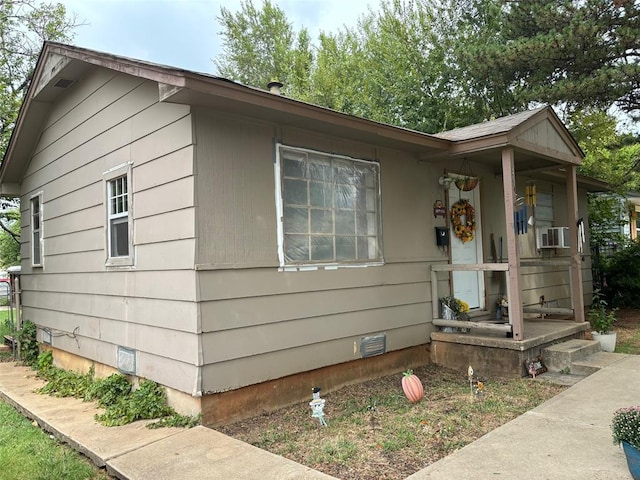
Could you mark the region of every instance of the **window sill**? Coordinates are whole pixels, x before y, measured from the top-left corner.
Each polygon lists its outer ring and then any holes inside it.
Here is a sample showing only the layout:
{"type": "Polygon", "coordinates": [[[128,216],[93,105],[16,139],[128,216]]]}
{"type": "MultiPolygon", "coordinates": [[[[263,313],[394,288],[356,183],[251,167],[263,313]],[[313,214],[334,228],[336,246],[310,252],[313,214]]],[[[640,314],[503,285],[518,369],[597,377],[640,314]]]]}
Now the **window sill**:
{"type": "Polygon", "coordinates": [[[278,271],[284,272],[305,271],[330,270],[335,270],[349,268],[362,268],[379,266],[383,266],[385,262],[382,261],[378,262],[374,262],[358,264],[318,264],[316,265],[312,264],[290,265],[280,266],[278,271]]]}
{"type": "Polygon", "coordinates": [[[105,263],[105,267],[130,267],[134,266],[133,257],[115,257],[113,258],[109,258],[105,263]]]}

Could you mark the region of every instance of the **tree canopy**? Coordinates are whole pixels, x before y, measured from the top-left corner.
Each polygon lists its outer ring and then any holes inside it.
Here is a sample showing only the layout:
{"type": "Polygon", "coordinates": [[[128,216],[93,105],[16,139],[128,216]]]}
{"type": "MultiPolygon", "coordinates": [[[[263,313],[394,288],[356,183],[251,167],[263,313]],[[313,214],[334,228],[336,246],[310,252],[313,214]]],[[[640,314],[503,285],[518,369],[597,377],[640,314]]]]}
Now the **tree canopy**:
{"type": "Polygon", "coordinates": [[[505,72],[511,87],[522,100],[559,104],[567,104],[570,108],[597,107],[605,110],[614,105],[622,111],[631,114],[637,114],[640,106],[640,0],[504,0],[501,35],[486,43],[478,44],[468,53],[476,68],[476,75],[490,75],[497,70],[505,72]]]}

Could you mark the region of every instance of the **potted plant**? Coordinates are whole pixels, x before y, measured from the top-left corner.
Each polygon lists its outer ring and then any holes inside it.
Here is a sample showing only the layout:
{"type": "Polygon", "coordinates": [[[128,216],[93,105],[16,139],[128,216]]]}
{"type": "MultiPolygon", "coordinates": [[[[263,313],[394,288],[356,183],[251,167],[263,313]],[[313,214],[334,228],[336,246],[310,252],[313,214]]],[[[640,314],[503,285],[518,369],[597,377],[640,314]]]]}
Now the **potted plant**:
{"type": "Polygon", "coordinates": [[[598,290],[594,290],[592,304],[588,314],[588,319],[592,329],[592,338],[600,342],[602,350],[606,352],[614,352],[616,343],[616,333],[611,329],[616,320],[615,315],[615,310],[607,310],[607,303],[604,299],[602,293],[598,290]]]}
{"type": "Polygon", "coordinates": [[[622,444],[629,470],[634,480],[640,480],[640,406],[633,406],[619,409],[614,413],[611,426],[614,444],[622,444]]]}
{"type": "MultiPolygon", "coordinates": [[[[442,315],[443,319],[456,320],[461,320],[465,321],[469,319],[469,307],[468,303],[451,295],[440,298],[440,300],[442,307],[442,315]]],[[[465,328],[455,329],[452,327],[445,327],[443,331],[447,332],[459,330],[465,333],[469,330],[465,328]]]]}

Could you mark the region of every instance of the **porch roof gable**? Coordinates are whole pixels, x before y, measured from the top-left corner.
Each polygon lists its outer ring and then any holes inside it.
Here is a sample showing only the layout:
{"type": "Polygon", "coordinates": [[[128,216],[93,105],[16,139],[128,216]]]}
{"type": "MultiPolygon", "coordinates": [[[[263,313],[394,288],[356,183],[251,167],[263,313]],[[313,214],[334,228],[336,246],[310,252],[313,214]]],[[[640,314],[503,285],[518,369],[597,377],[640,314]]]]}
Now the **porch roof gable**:
{"type": "Polygon", "coordinates": [[[449,153],[454,156],[470,155],[499,150],[508,146],[513,147],[517,151],[527,155],[549,160],[557,164],[572,164],[579,165],[584,157],[584,154],[575,140],[550,106],[545,106],[532,110],[518,113],[482,123],[460,128],[434,135],[440,138],[454,142],[449,153]]]}

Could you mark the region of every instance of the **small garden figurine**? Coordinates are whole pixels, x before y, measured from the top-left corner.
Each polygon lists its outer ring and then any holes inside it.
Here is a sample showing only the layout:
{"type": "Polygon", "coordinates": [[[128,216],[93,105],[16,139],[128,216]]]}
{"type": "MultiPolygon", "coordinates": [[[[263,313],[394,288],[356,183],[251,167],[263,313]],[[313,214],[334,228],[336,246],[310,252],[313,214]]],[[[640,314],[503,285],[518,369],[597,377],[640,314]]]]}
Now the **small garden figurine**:
{"type": "Polygon", "coordinates": [[[401,384],[406,397],[411,403],[415,403],[421,400],[424,396],[424,389],[422,384],[420,380],[417,376],[412,373],[414,372],[410,369],[403,373],[401,384]]]}
{"type": "Polygon", "coordinates": [[[312,417],[318,418],[321,426],[328,426],[324,418],[324,414],[323,410],[325,405],[325,399],[320,398],[320,387],[313,387],[312,394],[313,398],[309,405],[312,411],[312,417]]]}

